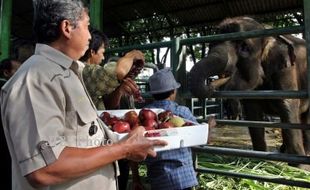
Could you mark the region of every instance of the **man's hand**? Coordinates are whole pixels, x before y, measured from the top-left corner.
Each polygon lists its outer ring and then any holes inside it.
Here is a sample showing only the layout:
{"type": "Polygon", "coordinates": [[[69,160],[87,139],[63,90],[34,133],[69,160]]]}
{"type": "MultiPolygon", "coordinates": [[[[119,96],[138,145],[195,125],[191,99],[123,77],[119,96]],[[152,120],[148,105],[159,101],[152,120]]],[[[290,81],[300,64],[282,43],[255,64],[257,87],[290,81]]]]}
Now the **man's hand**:
{"type": "Polygon", "coordinates": [[[121,95],[134,95],[138,90],[139,92],[139,88],[138,86],[133,79],[129,78],[125,78],[121,84],[118,88],[119,92],[120,90],[121,95]]]}
{"type": "Polygon", "coordinates": [[[117,109],[120,103],[121,99],[122,96],[127,95],[133,95],[138,92],[139,92],[139,88],[133,79],[129,78],[125,78],[122,82],[120,86],[114,91],[108,95],[107,94],[104,98],[104,103],[106,108],[109,109],[117,109]]]}
{"type": "Polygon", "coordinates": [[[145,160],[148,155],[154,157],[156,156],[156,152],[153,150],[154,146],[163,146],[167,145],[167,142],[162,140],[150,140],[145,137],[144,136],[145,129],[141,126],[138,126],[129,133],[127,138],[120,143],[123,143],[127,148],[127,159],[135,161],[140,161],[145,160]]]}
{"type": "Polygon", "coordinates": [[[117,61],[116,70],[116,72],[118,80],[123,80],[126,75],[127,75],[131,68],[134,60],[137,59],[143,60],[144,63],[144,59],[145,61],[144,55],[141,51],[137,50],[133,50],[125,54],[125,56],[124,56],[117,61]]]}

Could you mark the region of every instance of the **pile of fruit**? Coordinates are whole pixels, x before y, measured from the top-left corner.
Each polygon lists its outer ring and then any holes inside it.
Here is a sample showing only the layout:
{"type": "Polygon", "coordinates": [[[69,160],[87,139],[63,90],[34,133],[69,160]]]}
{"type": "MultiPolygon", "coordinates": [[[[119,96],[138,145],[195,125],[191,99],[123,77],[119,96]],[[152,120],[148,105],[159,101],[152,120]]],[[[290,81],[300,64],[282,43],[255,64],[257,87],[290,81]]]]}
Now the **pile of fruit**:
{"type": "Polygon", "coordinates": [[[125,113],[124,116],[120,117],[115,116],[106,111],[102,112],[100,116],[101,120],[114,131],[120,133],[128,133],[132,129],[137,126],[144,126],[147,131],[152,130],[169,128],[176,127],[188,126],[193,125],[193,123],[186,121],[182,118],[178,116],[172,114],[172,112],[168,110],[163,111],[157,114],[153,110],[144,108],[139,111],[139,113],[133,110],[131,110],[125,113]]]}

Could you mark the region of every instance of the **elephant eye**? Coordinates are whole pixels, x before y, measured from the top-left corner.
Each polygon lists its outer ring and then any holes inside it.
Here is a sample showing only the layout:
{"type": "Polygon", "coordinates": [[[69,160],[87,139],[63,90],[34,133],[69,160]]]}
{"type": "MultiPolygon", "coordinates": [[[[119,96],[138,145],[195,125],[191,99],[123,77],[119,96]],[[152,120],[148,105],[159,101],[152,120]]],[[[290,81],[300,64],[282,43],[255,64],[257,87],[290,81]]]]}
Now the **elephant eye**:
{"type": "Polygon", "coordinates": [[[250,46],[248,46],[246,42],[242,41],[243,42],[237,43],[237,52],[240,56],[245,57],[249,57],[251,52],[251,50],[250,46]]]}

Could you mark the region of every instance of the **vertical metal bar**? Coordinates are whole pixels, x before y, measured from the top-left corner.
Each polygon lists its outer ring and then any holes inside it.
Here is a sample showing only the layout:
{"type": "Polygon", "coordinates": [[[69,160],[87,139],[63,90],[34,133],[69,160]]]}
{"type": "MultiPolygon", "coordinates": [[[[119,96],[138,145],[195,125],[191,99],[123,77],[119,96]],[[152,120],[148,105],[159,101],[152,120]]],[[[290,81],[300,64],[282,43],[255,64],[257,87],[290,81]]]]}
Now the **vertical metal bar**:
{"type": "Polygon", "coordinates": [[[177,72],[176,71],[179,63],[180,57],[179,59],[180,51],[180,38],[178,37],[176,38],[171,40],[171,65],[172,71],[175,77],[178,77],[176,76],[177,72]]]}
{"type": "Polygon", "coordinates": [[[103,29],[103,0],[90,0],[90,11],[91,25],[95,28],[102,31],[103,29]]]}
{"type": "MultiPolygon", "coordinates": [[[[306,43],[307,53],[307,67],[308,91],[308,98],[310,102],[310,2],[309,0],[305,0],[303,1],[304,3],[304,31],[306,43]]],[[[310,111],[308,114],[308,117],[310,117],[310,111]]]]}
{"type": "Polygon", "coordinates": [[[9,56],[10,44],[10,34],[11,24],[12,6],[12,0],[7,1],[3,1],[1,0],[1,4],[0,21],[1,28],[0,33],[0,42],[1,40],[0,47],[0,60],[1,60],[8,57],[9,56]]]}
{"type": "Polygon", "coordinates": [[[3,5],[3,1],[1,0],[0,3],[0,43],[1,41],[2,27],[2,19],[3,5]]]}

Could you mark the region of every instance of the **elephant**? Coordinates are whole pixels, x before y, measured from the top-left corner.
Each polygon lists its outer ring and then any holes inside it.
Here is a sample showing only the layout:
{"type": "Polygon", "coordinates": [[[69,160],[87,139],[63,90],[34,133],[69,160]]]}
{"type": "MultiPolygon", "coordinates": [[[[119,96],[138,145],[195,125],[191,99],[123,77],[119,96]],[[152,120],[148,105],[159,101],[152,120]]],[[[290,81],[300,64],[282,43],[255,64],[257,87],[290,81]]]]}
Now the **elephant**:
{"type": "MultiPolygon", "coordinates": [[[[242,90],[246,91],[257,90],[307,90],[307,65],[305,41],[291,35],[277,35],[279,36],[247,38],[242,40],[220,41],[210,43],[207,56],[202,59],[193,66],[190,71],[188,85],[193,96],[200,98],[206,98],[212,95],[213,91],[220,88],[226,90],[242,90]],[[207,83],[208,78],[215,75],[224,76],[217,81],[207,83]]],[[[263,120],[264,115],[278,115],[283,123],[310,123],[309,114],[309,99],[240,99],[243,110],[244,120],[259,121],[263,120]]],[[[303,155],[310,155],[310,130],[288,129],[282,129],[282,134],[283,144],[280,149],[284,153],[303,155]]],[[[252,18],[248,17],[225,18],[218,26],[218,33],[222,34],[236,32],[240,32],[265,29],[264,26],[252,18]]],[[[267,147],[264,128],[253,128],[249,127],[249,132],[251,137],[253,149],[260,151],[266,151],[267,147]]]]}

